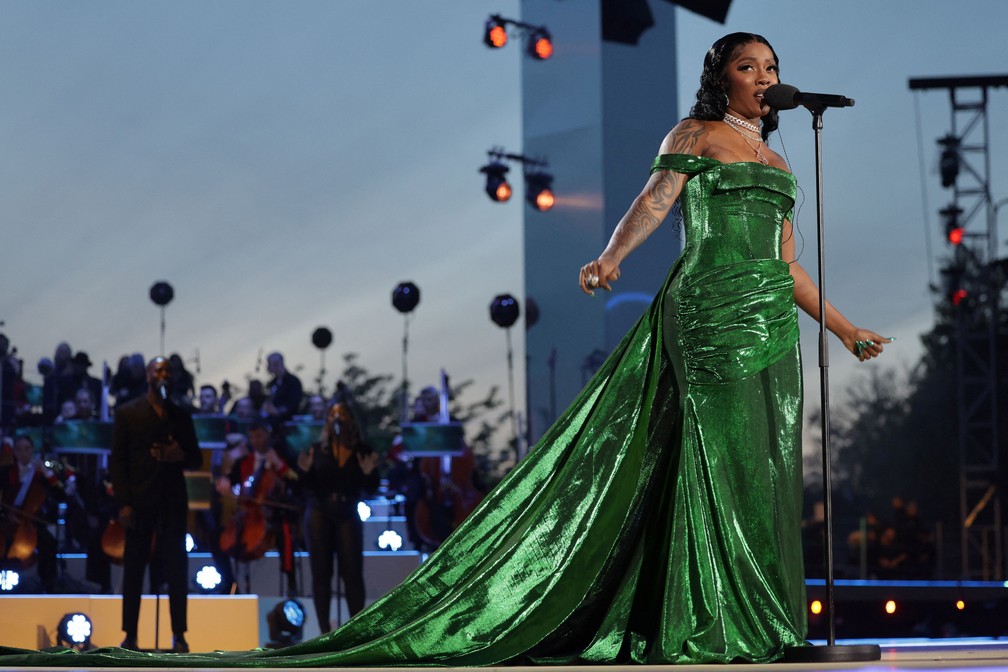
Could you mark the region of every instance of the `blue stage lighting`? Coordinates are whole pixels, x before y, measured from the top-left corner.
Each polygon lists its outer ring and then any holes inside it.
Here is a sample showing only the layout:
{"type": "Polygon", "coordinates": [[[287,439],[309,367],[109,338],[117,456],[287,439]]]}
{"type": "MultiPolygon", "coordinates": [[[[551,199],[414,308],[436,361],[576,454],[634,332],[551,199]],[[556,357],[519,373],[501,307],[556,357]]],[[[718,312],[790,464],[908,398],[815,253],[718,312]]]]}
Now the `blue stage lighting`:
{"type": "Polygon", "coordinates": [[[270,642],[267,646],[273,647],[284,646],[301,641],[303,634],[303,627],[305,616],[304,607],[296,599],[287,599],[276,604],[267,615],[270,642]]]}

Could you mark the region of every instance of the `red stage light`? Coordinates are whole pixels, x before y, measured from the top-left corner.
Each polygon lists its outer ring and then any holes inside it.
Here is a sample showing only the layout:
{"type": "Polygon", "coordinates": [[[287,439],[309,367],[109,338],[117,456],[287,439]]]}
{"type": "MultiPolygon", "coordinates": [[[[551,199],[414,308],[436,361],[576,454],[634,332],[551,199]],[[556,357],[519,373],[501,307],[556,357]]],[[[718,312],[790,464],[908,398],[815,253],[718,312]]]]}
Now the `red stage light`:
{"type": "Polygon", "coordinates": [[[549,59],[553,53],[553,47],[551,39],[547,36],[544,35],[535,37],[532,50],[532,54],[537,58],[541,60],[549,59]]]}
{"type": "Polygon", "coordinates": [[[500,48],[506,45],[508,37],[505,27],[500,24],[494,24],[488,28],[485,41],[487,45],[493,48],[500,48]]]}
{"type": "Polygon", "coordinates": [[[541,211],[548,211],[555,205],[555,197],[552,191],[548,189],[544,189],[535,197],[535,207],[541,211]]]}
{"type": "Polygon", "coordinates": [[[499,202],[505,202],[509,200],[512,194],[512,189],[507,181],[503,181],[496,187],[495,194],[495,200],[499,202]]]}

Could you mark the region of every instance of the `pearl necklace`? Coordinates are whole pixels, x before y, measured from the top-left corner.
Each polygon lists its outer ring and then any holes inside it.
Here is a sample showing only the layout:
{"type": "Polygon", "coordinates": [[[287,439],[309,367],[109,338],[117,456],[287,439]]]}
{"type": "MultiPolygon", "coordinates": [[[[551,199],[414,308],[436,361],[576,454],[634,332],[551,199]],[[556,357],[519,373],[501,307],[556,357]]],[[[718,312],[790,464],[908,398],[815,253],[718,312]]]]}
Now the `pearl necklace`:
{"type": "Polygon", "coordinates": [[[752,138],[734,125],[729,119],[730,115],[726,115],[724,121],[728,126],[741,135],[746,145],[752,150],[753,150],[756,158],[761,164],[768,165],[769,161],[762,154],[760,150],[763,142],[761,137],[752,138]],[[748,141],[751,139],[756,141],[756,145],[755,147],[748,141]]]}
{"type": "Polygon", "coordinates": [[[723,120],[730,124],[743,128],[759,135],[762,132],[760,127],[726,112],[723,120]]]}

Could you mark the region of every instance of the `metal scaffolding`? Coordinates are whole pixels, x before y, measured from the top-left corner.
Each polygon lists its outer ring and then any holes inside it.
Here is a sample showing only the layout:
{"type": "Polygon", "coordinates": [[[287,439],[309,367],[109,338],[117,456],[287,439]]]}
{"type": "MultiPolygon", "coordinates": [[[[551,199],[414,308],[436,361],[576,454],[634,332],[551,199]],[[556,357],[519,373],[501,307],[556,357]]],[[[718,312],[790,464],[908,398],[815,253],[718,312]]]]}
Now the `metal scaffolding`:
{"type": "Polygon", "coordinates": [[[960,497],[962,528],[962,577],[1001,581],[1003,561],[999,460],[997,382],[997,321],[1000,286],[996,278],[997,261],[996,208],[990,193],[989,129],[987,111],[989,88],[1008,86],[1008,75],[909,79],[909,89],[948,89],[951,103],[951,127],[948,135],[938,141],[942,146],[942,185],[952,188],[952,202],[942,210],[948,232],[958,227],[961,243],[955,246],[952,264],[943,271],[962,293],[955,297],[956,349],[956,389],[960,467],[960,497]],[[969,226],[974,219],[979,226],[969,226]]]}

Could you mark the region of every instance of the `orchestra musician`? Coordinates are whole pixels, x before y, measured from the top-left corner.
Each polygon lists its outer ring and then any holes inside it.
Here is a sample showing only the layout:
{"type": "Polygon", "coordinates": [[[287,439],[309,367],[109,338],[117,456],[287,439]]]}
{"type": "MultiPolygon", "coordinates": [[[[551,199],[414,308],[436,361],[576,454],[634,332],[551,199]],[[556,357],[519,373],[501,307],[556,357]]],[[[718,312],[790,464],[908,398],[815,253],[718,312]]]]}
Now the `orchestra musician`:
{"type": "Polygon", "coordinates": [[[362,440],[362,434],[347,404],[335,403],[330,408],[319,440],[299,456],[297,465],[309,497],[305,517],[306,539],[309,551],[314,604],[321,632],[327,632],[331,629],[330,616],[334,554],[339,568],[339,577],[343,583],[348,611],[351,616],[364,609],[365,589],[363,574],[363,524],[357,510],[358,503],[365,494],[376,489],[379,482],[377,468],[379,456],[362,440]]]}
{"type": "Polygon", "coordinates": [[[1,566],[24,570],[37,560],[39,577],[46,592],[55,592],[57,573],[56,541],[42,516],[49,497],[60,493],[60,483],[52,470],[46,468],[36,451],[33,440],[27,434],[14,438],[13,453],[13,463],[0,467],[0,501],[4,504],[0,508],[0,545],[3,549],[1,566]]]}
{"type": "Polygon", "coordinates": [[[284,363],[283,355],[277,351],[267,355],[267,369],[273,377],[267,387],[269,395],[262,408],[263,415],[270,418],[277,423],[287,422],[298,412],[303,398],[303,387],[299,378],[287,370],[284,363]]]}
{"type": "Polygon", "coordinates": [[[275,545],[280,555],[280,570],[286,576],[288,596],[297,595],[296,575],[294,561],[294,520],[289,511],[296,509],[290,502],[288,484],[297,479],[297,474],[273,444],[271,428],[266,421],[257,419],[252,421],[247,432],[247,444],[251,449],[232,461],[228,474],[217,481],[217,490],[223,498],[237,493],[241,499],[239,510],[225,528],[221,543],[222,550],[243,561],[258,559],[266,549],[275,545]]]}
{"type": "Polygon", "coordinates": [[[169,367],[167,358],[155,357],[148,365],[146,371],[148,389],[146,394],[116,408],[109,468],[115,497],[120,506],[119,521],[126,530],[124,559],[122,625],[125,635],[121,648],[137,650],[137,630],[144,570],[150,559],[153,538],[156,533],[160,564],[167,578],[174,652],[188,652],[184,634],[187,629],[187,566],[185,543],[188,503],[184,469],[198,469],[203,461],[189,411],[169,401],[169,367]]]}

